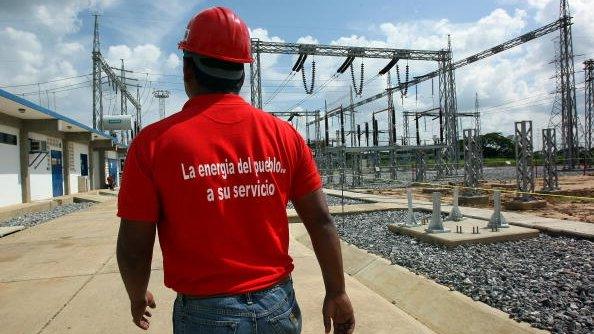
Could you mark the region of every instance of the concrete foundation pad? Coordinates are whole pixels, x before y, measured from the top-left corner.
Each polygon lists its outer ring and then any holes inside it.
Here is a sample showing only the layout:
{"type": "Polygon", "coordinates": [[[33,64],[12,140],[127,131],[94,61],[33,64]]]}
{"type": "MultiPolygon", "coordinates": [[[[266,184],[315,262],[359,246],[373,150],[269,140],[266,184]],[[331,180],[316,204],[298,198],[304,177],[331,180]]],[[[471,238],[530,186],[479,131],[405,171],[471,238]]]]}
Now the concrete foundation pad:
{"type": "Polygon", "coordinates": [[[452,247],[464,244],[492,243],[536,237],[540,234],[538,230],[516,226],[511,226],[508,228],[501,228],[498,232],[493,232],[490,228],[486,228],[487,222],[488,221],[470,218],[465,218],[459,222],[444,221],[443,226],[453,232],[447,233],[425,233],[426,226],[412,227],[406,227],[394,224],[388,225],[389,230],[394,233],[399,234],[408,235],[430,243],[439,244],[449,247],[452,247]],[[475,225],[479,227],[480,234],[472,234],[472,230],[475,225]],[[462,226],[463,233],[456,233],[456,226],[462,226]]]}
{"type": "Polygon", "coordinates": [[[504,203],[504,208],[507,210],[521,211],[526,210],[533,210],[545,207],[548,203],[544,200],[536,200],[528,201],[515,200],[508,202],[504,203]]]}
{"type": "Polygon", "coordinates": [[[487,195],[462,195],[458,197],[459,203],[459,205],[485,205],[489,203],[489,196],[487,195]]]}
{"type": "Polygon", "coordinates": [[[0,238],[13,233],[23,230],[26,227],[22,226],[0,226],[0,238]]]}
{"type": "Polygon", "coordinates": [[[516,184],[508,183],[496,183],[488,182],[481,185],[485,188],[499,189],[514,190],[518,187],[517,186],[516,184]]]}
{"type": "Polygon", "coordinates": [[[451,191],[451,189],[447,188],[431,187],[427,187],[425,188],[421,188],[421,192],[424,193],[428,193],[430,194],[435,192],[439,192],[443,194],[450,193],[451,191]]]}

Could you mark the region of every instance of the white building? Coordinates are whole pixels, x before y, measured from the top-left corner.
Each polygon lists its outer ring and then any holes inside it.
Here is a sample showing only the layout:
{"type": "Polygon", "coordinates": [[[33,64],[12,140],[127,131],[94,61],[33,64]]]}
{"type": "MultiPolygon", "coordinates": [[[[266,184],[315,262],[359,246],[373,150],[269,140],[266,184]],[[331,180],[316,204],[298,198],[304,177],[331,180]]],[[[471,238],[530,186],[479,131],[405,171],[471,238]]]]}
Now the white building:
{"type": "Polygon", "coordinates": [[[120,165],[117,152],[118,147],[111,137],[74,120],[22,98],[0,89],[0,206],[31,202],[105,187],[108,174],[118,180],[120,165]]]}

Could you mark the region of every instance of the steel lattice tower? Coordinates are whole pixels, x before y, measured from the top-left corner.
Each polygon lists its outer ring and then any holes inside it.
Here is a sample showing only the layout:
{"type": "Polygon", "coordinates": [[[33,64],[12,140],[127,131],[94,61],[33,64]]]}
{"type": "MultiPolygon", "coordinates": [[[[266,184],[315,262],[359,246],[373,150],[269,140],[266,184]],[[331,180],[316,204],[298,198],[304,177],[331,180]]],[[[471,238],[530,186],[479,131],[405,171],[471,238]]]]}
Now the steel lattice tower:
{"type": "Polygon", "coordinates": [[[166,90],[156,90],[154,91],[153,92],[153,96],[159,100],[159,115],[160,119],[164,119],[166,117],[165,104],[165,100],[170,97],[170,92],[166,90]]]}
{"type": "Polygon", "coordinates": [[[533,192],[535,184],[534,179],[533,141],[533,132],[532,121],[523,121],[519,122],[515,122],[515,145],[516,167],[516,172],[517,190],[523,193],[519,196],[524,200],[528,200],[530,197],[527,193],[533,192]]]}
{"type": "Polygon", "coordinates": [[[93,40],[92,63],[92,70],[93,80],[92,78],[93,92],[92,100],[93,108],[93,115],[92,119],[93,123],[93,128],[102,130],[101,121],[103,117],[102,90],[101,77],[100,47],[99,32],[99,17],[96,13],[94,16],[94,36],[93,40]]]}
{"type": "Polygon", "coordinates": [[[554,191],[559,189],[558,182],[558,176],[556,164],[556,157],[557,153],[556,144],[556,132],[554,128],[547,128],[542,130],[542,138],[543,146],[542,150],[544,163],[543,170],[543,191],[554,191]]]}
{"type": "Polygon", "coordinates": [[[560,127],[561,137],[561,146],[564,156],[564,169],[574,169],[578,161],[579,145],[578,120],[576,105],[576,99],[574,69],[574,57],[571,24],[571,19],[568,2],[567,0],[560,0],[560,20],[564,22],[559,29],[560,33],[557,54],[555,61],[556,73],[556,97],[551,114],[551,118],[549,122],[550,126],[560,127]],[[555,119],[560,117],[560,124],[555,119]]]}
{"type": "Polygon", "coordinates": [[[454,71],[452,64],[452,60],[451,41],[448,35],[448,48],[443,59],[439,60],[439,74],[440,104],[443,111],[444,119],[444,145],[443,152],[444,172],[446,176],[455,175],[459,157],[457,119],[457,108],[456,91],[454,71]]]}
{"type": "Polygon", "coordinates": [[[589,59],[584,62],[585,68],[585,102],[584,125],[584,139],[586,155],[587,159],[586,164],[591,166],[592,151],[591,153],[592,145],[592,114],[594,110],[594,59],[589,59]]]}
{"type": "MultiPolygon", "coordinates": [[[[470,188],[477,188],[480,175],[481,161],[479,143],[479,135],[477,129],[463,129],[464,155],[464,186],[470,188]]],[[[472,189],[465,193],[474,193],[476,189],[472,189]]]]}

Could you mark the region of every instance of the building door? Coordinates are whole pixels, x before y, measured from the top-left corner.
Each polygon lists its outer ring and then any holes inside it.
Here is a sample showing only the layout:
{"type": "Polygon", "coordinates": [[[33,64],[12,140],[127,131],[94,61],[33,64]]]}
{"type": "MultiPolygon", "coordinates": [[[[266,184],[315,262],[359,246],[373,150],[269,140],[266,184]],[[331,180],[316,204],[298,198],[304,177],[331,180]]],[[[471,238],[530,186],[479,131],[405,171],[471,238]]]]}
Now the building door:
{"type": "Polygon", "coordinates": [[[63,195],[63,180],[62,157],[62,151],[52,150],[50,154],[51,160],[52,182],[52,189],[54,197],[61,196],[63,195]]]}
{"type": "Polygon", "coordinates": [[[113,178],[114,182],[114,186],[117,186],[118,180],[118,163],[117,159],[108,159],[108,174],[113,178]]]}
{"type": "Polygon", "coordinates": [[[80,154],[80,162],[81,164],[80,168],[81,172],[81,176],[88,176],[88,155],[86,154],[80,154]]]}

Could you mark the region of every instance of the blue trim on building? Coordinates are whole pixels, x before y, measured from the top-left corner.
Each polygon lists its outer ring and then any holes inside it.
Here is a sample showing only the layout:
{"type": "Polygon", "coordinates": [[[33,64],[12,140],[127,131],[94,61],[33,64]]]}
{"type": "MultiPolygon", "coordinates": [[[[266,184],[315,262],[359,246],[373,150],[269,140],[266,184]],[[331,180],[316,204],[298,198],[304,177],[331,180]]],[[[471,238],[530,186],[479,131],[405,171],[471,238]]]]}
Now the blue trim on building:
{"type": "Polygon", "coordinates": [[[100,131],[92,128],[75,120],[39,105],[2,89],[0,89],[0,97],[3,97],[37,111],[47,115],[56,119],[64,121],[70,124],[81,128],[92,133],[94,133],[108,139],[115,140],[107,134],[100,131]]]}

